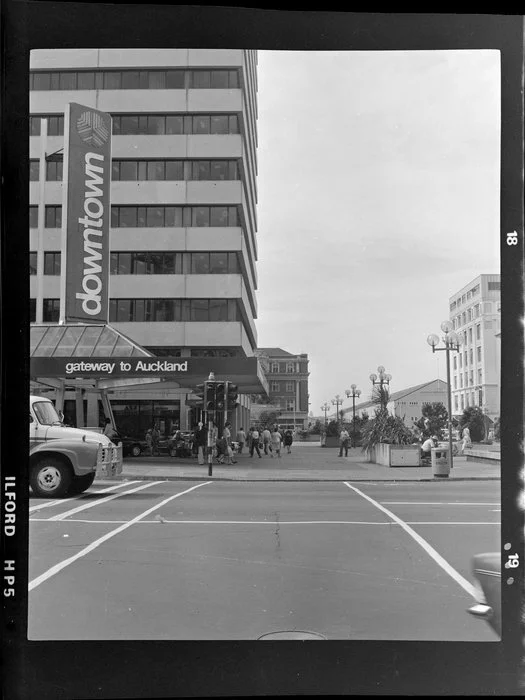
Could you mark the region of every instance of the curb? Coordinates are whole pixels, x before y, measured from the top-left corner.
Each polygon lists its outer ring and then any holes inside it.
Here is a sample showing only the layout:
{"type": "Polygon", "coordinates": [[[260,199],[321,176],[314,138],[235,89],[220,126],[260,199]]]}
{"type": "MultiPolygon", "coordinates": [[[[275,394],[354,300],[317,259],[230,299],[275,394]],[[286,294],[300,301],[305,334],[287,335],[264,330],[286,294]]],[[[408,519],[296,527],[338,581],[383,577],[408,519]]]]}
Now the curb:
{"type": "Polygon", "coordinates": [[[198,476],[154,476],[123,475],[115,478],[119,481],[129,480],[138,481],[201,481],[205,480],[224,481],[261,482],[299,482],[332,483],[353,482],[382,483],[415,483],[430,482],[449,483],[469,481],[500,481],[500,477],[459,477],[450,479],[446,478],[430,478],[424,477],[420,479],[398,479],[394,478],[384,479],[374,479],[373,477],[363,478],[341,477],[343,478],[289,478],[285,479],[277,477],[265,477],[255,478],[251,477],[219,476],[210,476],[206,475],[198,476]]]}

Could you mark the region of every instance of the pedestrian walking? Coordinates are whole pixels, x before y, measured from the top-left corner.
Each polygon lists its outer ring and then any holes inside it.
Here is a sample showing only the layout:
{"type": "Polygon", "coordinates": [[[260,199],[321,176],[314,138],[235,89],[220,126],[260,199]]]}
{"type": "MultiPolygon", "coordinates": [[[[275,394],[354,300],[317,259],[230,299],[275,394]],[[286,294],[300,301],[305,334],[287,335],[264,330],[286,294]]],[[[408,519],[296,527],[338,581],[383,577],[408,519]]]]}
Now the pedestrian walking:
{"type": "Polygon", "coordinates": [[[287,429],[284,433],[284,438],[283,442],[287,449],[287,453],[290,454],[291,452],[291,447],[293,443],[293,433],[291,429],[287,429]]]}
{"type": "Polygon", "coordinates": [[[153,448],[152,430],[151,428],[146,431],[145,437],[145,441],[150,455],[151,457],[153,454],[153,448]]]}
{"type": "Polygon", "coordinates": [[[470,431],[468,427],[467,427],[463,429],[462,434],[462,438],[461,453],[464,454],[465,448],[469,448],[472,447],[472,441],[470,435],[470,431]]]}
{"type": "Polygon", "coordinates": [[[223,434],[223,438],[225,450],[225,454],[226,462],[229,465],[238,463],[234,458],[234,454],[233,449],[231,442],[231,422],[226,422],[224,427],[223,434]]]}
{"type": "Polygon", "coordinates": [[[269,451],[271,452],[271,433],[267,426],[266,426],[263,431],[262,433],[262,437],[264,453],[267,456],[269,451]]]}
{"type": "Polygon", "coordinates": [[[343,455],[343,449],[345,453],[344,457],[348,456],[348,452],[349,442],[350,437],[348,432],[345,427],[340,431],[339,440],[340,447],[339,456],[342,457],[343,455]]]}
{"type": "Polygon", "coordinates": [[[197,447],[198,465],[205,465],[205,460],[207,441],[207,431],[202,422],[199,422],[197,428],[195,432],[195,443],[197,447]]]}
{"type": "Polygon", "coordinates": [[[244,430],[242,426],[238,430],[236,438],[239,446],[238,449],[238,453],[241,454],[243,449],[246,442],[246,435],[244,430]]]}
{"type": "Polygon", "coordinates": [[[115,430],[113,426],[110,418],[106,418],[105,421],[105,425],[103,433],[106,436],[111,439],[119,436],[118,435],[118,434],[116,430],[115,430]]]}
{"type": "Polygon", "coordinates": [[[275,454],[280,460],[281,456],[281,451],[282,437],[280,433],[277,429],[277,426],[275,426],[271,434],[271,455],[273,459],[275,454]]]}
{"type": "Polygon", "coordinates": [[[155,424],[152,431],[152,450],[154,455],[159,455],[159,450],[160,430],[159,432],[158,424],[155,424]]]}
{"type": "Polygon", "coordinates": [[[251,436],[250,457],[254,457],[252,456],[255,449],[260,459],[261,457],[259,442],[260,439],[259,432],[256,428],[250,428],[251,436]]]}

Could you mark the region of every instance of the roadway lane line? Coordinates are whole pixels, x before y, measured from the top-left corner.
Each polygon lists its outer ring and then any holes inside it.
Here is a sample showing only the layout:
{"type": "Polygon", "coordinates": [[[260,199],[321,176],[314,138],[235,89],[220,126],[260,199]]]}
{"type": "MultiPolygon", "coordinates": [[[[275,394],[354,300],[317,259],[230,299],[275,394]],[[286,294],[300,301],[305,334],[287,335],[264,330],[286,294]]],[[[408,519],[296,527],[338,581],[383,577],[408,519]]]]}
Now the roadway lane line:
{"type": "Polygon", "coordinates": [[[131,520],[123,524],[96,540],[74,555],[52,567],[48,570],[29,583],[28,590],[31,591],[44,582],[71,564],[92,551],[106,541],[138,522],[151,513],[171,501],[196,489],[214,482],[209,481],[198,484],[184,491],[173,495],[153,506],[131,520]]]}
{"type": "Polygon", "coordinates": [[[96,506],[105,504],[114,499],[146,489],[161,483],[167,483],[164,481],[152,481],[135,488],[105,497],[99,500],[91,501],[60,514],[55,515],[48,519],[49,522],[53,522],[65,520],[68,517],[82,511],[96,506]]]}
{"type": "Polygon", "coordinates": [[[348,482],[344,482],[346,486],[365,499],[384,513],[403,528],[451,578],[452,578],[471,596],[476,600],[477,592],[475,587],[458,572],[422,537],[406,523],[392,512],[348,482]]]}
{"type": "Polygon", "coordinates": [[[382,504],[407,505],[455,505],[478,506],[496,506],[501,505],[498,503],[492,503],[470,502],[417,502],[385,501],[381,501],[382,504]]]}
{"type": "MultiPolygon", "coordinates": [[[[35,512],[55,505],[67,503],[73,501],[77,500],[84,494],[79,494],[78,496],[65,499],[58,499],[53,501],[49,501],[45,503],[39,505],[33,506],[29,508],[29,513],[35,512]]],[[[121,488],[140,482],[136,481],[129,481],[114,485],[105,489],[90,493],[94,495],[107,492],[114,489],[121,488]]]]}

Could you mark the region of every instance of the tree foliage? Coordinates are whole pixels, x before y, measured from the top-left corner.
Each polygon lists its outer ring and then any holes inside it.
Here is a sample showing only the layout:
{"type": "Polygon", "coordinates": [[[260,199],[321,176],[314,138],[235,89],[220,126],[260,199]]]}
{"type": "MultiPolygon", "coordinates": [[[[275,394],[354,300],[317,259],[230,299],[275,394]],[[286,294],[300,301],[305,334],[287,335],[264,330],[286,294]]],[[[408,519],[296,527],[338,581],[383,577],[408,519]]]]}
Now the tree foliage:
{"type": "Polygon", "coordinates": [[[338,436],[340,431],[339,428],[339,424],[335,421],[333,420],[328,423],[326,432],[326,436],[329,437],[336,437],[338,436]]]}
{"type": "Polygon", "coordinates": [[[442,429],[446,427],[448,422],[448,411],[442,402],[434,402],[430,403],[423,403],[422,408],[422,416],[415,424],[425,438],[434,435],[440,436],[442,429]]]}
{"type": "Polygon", "coordinates": [[[481,408],[476,406],[474,406],[465,408],[460,419],[460,429],[468,428],[470,432],[470,437],[473,442],[480,442],[484,439],[485,435],[486,418],[481,408]]]}
{"type": "Polygon", "coordinates": [[[259,416],[258,419],[259,424],[266,426],[272,426],[279,422],[279,416],[278,412],[274,411],[262,411],[259,416]]]}

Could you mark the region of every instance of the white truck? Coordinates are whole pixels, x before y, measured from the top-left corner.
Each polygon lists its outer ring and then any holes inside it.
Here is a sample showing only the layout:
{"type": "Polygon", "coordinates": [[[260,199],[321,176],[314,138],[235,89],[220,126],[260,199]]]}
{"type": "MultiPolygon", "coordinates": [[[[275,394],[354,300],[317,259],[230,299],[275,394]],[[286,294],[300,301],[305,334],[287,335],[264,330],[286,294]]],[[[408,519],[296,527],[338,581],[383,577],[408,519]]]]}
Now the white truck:
{"type": "Polygon", "coordinates": [[[115,445],[107,436],[88,430],[66,427],[51,401],[47,398],[39,396],[30,396],[30,446],[29,451],[30,485],[35,495],[41,497],[58,498],[81,493],[91,486],[95,478],[109,479],[119,476],[122,471],[122,445],[115,445]]]}

